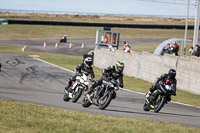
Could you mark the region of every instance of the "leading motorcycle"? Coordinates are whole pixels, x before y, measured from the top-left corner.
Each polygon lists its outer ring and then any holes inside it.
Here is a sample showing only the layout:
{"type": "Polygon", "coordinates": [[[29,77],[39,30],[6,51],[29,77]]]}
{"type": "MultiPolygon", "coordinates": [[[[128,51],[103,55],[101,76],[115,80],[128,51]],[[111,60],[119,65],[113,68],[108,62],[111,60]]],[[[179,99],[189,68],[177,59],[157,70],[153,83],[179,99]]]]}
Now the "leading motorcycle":
{"type": "Polygon", "coordinates": [[[99,109],[103,110],[104,109],[110,104],[111,100],[116,98],[116,91],[119,90],[119,84],[115,79],[111,79],[113,80],[107,81],[103,80],[103,81],[102,85],[100,85],[93,89],[93,90],[90,94],[86,94],[83,99],[82,102],[82,106],[84,107],[88,107],[92,105],[90,104],[93,104],[99,107],[99,109]]]}
{"type": "Polygon", "coordinates": [[[164,108],[164,104],[167,103],[167,97],[171,96],[169,95],[174,95],[174,94],[170,92],[172,92],[172,88],[170,84],[166,84],[162,82],[161,81],[158,85],[158,89],[157,89],[147,98],[145,98],[145,102],[143,107],[144,111],[154,110],[155,113],[158,113],[162,108],[163,106],[164,108]]]}
{"type": "Polygon", "coordinates": [[[91,84],[92,79],[88,77],[83,73],[84,74],[81,74],[77,76],[75,81],[72,84],[67,90],[65,88],[64,93],[64,95],[63,100],[65,101],[69,101],[71,98],[73,103],[74,101],[74,103],[78,101],[78,100],[81,96],[83,91],[86,91],[88,89],[88,85],[91,84]]]}

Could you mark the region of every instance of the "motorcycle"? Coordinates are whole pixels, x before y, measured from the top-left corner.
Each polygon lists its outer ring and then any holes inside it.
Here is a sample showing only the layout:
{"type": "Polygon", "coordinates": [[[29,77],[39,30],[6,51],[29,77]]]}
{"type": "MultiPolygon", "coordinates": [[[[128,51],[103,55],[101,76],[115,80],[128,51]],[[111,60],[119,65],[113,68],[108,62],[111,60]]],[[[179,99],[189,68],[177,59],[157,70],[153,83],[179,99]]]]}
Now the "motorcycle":
{"type": "Polygon", "coordinates": [[[162,83],[159,83],[161,84],[157,84],[159,85],[158,89],[153,92],[148,98],[145,98],[145,102],[143,107],[144,111],[154,110],[155,113],[158,113],[162,108],[163,106],[164,108],[164,104],[167,103],[167,97],[171,96],[169,95],[175,95],[171,93],[172,91],[171,85],[162,83]]]}
{"type": "Polygon", "coordinates": [[[83,73],[82,75],[78,75],[76,78],[76,79],[72,84],[67,90],[65,88],[64,93],[65,93],[63,99],[63,100],[67,102],[67,100],[68,102],[71,98],[73,103],[74,101],[74,103],[78,101],[78,100],[81,96],[83,91],[86,91],[88,89],[88,85],[91,84],[91,79],[88,77],[83,73]]]}
{"type": "Polygon", "coordinates": [[[84,107],[88,107],[92,105],[90,104],[93,104],[99,107],[99,109],[103,110],[104,109],[110,104],[111,100],[116,98],[116,91],[119,90],[119,83],[115,80],[113,79],[109,81],[108,82],[104,80],[103,81],[102,85],[100,85],[93,89],[93,90],[90,94],[86,94],[84,97],[82,101],[82,106],[84,107]]]}

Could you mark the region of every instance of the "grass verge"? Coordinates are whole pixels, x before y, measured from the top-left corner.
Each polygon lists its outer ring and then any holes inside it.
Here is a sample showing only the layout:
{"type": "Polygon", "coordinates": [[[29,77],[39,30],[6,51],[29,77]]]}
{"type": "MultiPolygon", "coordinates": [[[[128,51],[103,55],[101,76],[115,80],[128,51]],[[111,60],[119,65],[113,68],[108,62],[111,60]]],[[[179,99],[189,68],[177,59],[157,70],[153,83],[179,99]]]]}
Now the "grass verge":
{"type": "MultiPolygon", "coordinates": [[[[65,33],[66,35],[67,33],[68,39],[75,38],[95,38],[96,36],[96,30],[99,29],[104,29],[101,27],[83,27],[75,26],[77,27],[69,26],[60,26],[30,25],[25,25],[14,24],[10,25],[0,25],[0,38],[3,39],[14,39],[39,39],[50,38],[48,39],[57,38],[61,38],[65,33]]],[[[127,28],[112,28],[113,31],[119,31],[120,33],[120,38],[183,38],[185,33],[184,30],[170,29],[147,29],[127,28]]],[[[193,36],[193,30],[188,30],[188,38],[192,38],[193,36]]]]}
{"type": "MultiPolygon", "coordinates": [[[[31,52],[21,52],[21,48],[17,46],[11,46],[13,47],[5,46],[0,46],[0,53],[10,53],[23,54],[34,55],[36,54],[40,56],[39,58],[49,62],[63,67],[67,69],[74,70],[72,69],[78,65],[78,64],[82,62],[82,57],[80,56],[58,55],[60,54],[39,53],[31,52]]],[[[131,90],[146,93],[151,85],[153,85],[153,83],[148,82],[141,79],[130,77],[125,76],[124,79],[125,88],[131,90]]],[[[173,101],[179,102],[196,106],[200,107],[200,102],[199,104],[200,99],[200,95],[192,94],[192,93],[180,90],[177,90],[177,96],[172,98],[173,101]]],[[[94,71],[95,73],[96,79],[99,79],[102,75],[102,70],[96,67],[94,67],[94,71]]]]}
{"type": "Polygon", "coordinates": [[[97,114],[92,114],[84,112],[75,111],[71,111],[63,109],[52,107],[27,103],[21,103],[10,100],[0,100],[0,114],[1,122],[0,120],[1,133],[9,132],[16,133],[31,133],[40,132],[44,133],[55,132],[78,133],[76,132],[83,133],[94,133],[98,132],[107,133],[120,133],[124,132],[129,133],[129,132],[134,133],[146,133],[150,132],[159,133],[163,132],[186,133],[196,133],[200,132],[200,129],[181,125],[177,124],[170,124],[165,122],[157,121],[153,121],[144,119],[128,118],[124,118],[114,117],[97,114]]]}

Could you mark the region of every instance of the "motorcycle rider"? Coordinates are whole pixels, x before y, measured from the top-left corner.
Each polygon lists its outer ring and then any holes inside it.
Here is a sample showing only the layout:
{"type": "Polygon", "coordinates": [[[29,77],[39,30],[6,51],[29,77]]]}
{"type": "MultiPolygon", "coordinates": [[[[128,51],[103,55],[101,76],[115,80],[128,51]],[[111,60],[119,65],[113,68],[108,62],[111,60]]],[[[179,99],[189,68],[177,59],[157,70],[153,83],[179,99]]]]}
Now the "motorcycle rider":
{"type": "MultiPolygon", "coordinates": [[[[124,84],[123,86],[123,77],[124,63],[120,61],[117,61],[115,65],[109,66],[106,70],[105,68],[102,72],[103,76],[96,82],[95,82],[87,92],[87,96],[90,100],[90,96],[89,96],[92,90],[96,87],[102,84],[103,82],[103,80],[108,81],[114,78],[115,80],[119,79],[119,86],[123,88],[124,84]]],[[[116,97],[116,94],[114,94],[114,97],[116,97]]]]}
{"type": "Polygon", "coordinates": [[[68,84],[65,88],[67,91],[68,89],[76,79],[77,76],[84,73],[87,77],[90,73],[90,75],[92,79],[95,78],[95,77],[92,66],[91,67],[92,63],[92,58],[90,57],[88,57],[84,59],[83,63],[79,64],[75,69],[74,67],[75,75],[69,79],[68,84]]]}
{"type": "Polygon", "coordinates": [[[172,69],[170,69],[168,73],[169,74],[165,74],[165,73],[160,76],[157,80],[154,86],[153,84],[149,89],[149,91],[147,95],[146,94],[146,99],[150,102],[155,99],[155,96],[151,94],[156,90],[157,88],[158,90],[159,84],[166,84],[171,85],[172,90],[168,93],[171,94],[167,96],[167,101],[171,101],[171,95],[177,96],[176,95],[176,87],[177,81],[175,77],[176,77],[176,70],[172,69]]]}

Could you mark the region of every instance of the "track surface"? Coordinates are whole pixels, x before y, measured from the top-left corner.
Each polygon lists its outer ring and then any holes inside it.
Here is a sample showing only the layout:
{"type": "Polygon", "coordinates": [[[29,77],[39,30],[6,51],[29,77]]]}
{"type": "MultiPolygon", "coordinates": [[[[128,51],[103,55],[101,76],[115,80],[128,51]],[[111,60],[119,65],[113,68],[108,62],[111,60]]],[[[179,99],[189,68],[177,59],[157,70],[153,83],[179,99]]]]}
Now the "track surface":
{"type": "Polygon", "coordinates": [[[0,54],[0,60],[2,64],[2,70],[0,73],[0,99],[13,99],[17,101],[34,103],[52,106],[73,110],[86,111],[84,112],[96,113],[113,116],[124,117],[132,117],[136,118],[149,119],[159,121],[164,121],[172,123],[178,123],[183,125],[187,125],[200,128],[200,109],[174,103],[170,103],[166,105],[159,113],[155,113],[151,111],[147,112],[143,111],[144,95],[131,92],[127,91],[119,90],[117,93],[117,98],[111,102],[111,104],[104,110],[99,110],[96,106],[92,106],[88,108],[83,108],[81,104],[82,96],[77,103],[67,102],[62,101],[63,95],[63,91],[66,84],[68,78],[73,75],[73,73],[35,59],[29,56],[25,55],[4,54],[0,54]]]}
{"type": "MultiPolygon", "coordinates": [[[[88,38],[84,39],[69,39],[67,43],[59,43],[59,39],[41,39],[37,40],[33,39],[25,40],[0,40],[0,45],[18,46],[22,46],[22,47],[26,45],[28,47],[24,50],[26,51],[43,52],[44,52],[60,54],[73,55],[75,55],[82,56],[82,55],[87,53],[95,48],[95,38],[88,38]],[[55,43],[58,42],[58,48],[55,48],[55,43]],[[43,45],[45,41],[46,43],[46,48],[43,48],[43,45]],[[72,48],[69,48],[70,41],[72,44],[72,48]],[[81,48],[82,44],[83,42],[84,44],[84,48],[81,48]]],[[[129,42],[129,44],[133,45],[137,44],[138,45],[142,45],[147,44],[145,45],[152,44],[159,44],[163,41],[167,39],[163,38],[152,38],[154,39],[148,38],[140,38],[126,39],[121,38],[120,41],[120,45],[123,45],[124,40],[125,41],[129,42]]],[[[133,49],[134,51],[134,46],[133,49]]]]}

